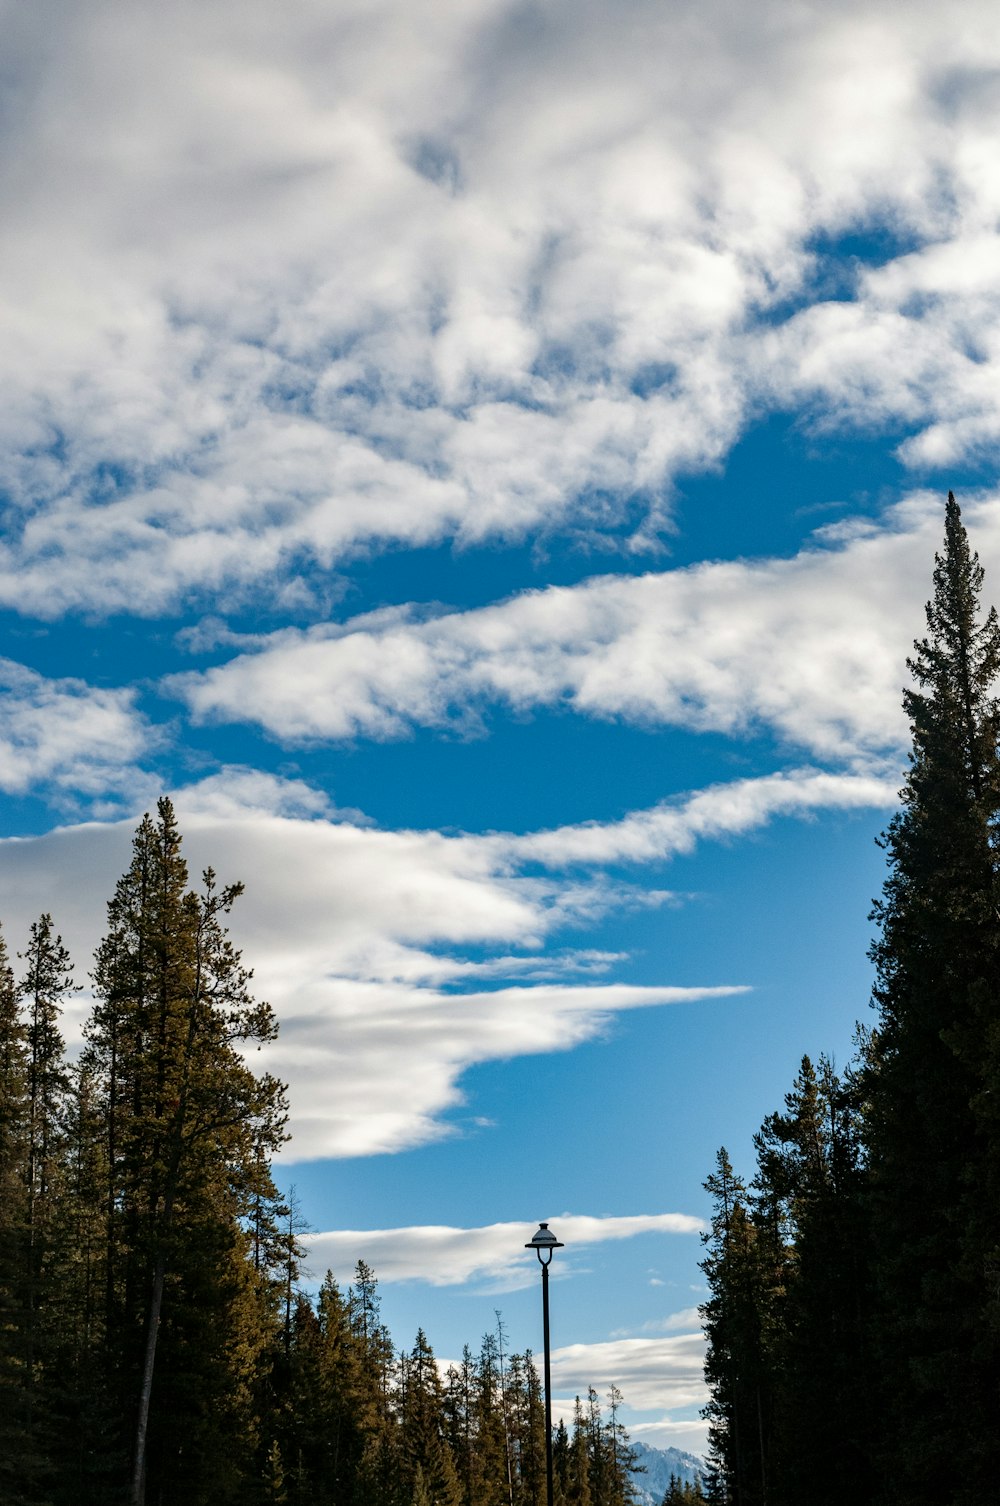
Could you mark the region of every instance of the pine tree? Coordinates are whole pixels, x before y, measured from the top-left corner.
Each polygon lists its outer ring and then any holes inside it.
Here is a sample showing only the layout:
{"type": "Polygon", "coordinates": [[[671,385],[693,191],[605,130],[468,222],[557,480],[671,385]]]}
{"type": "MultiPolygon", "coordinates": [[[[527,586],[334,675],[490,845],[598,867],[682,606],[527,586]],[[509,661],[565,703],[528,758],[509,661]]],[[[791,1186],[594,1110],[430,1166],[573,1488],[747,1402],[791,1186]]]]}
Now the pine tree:
{"type": "Polygon", "coordinates": [[[400,1416],[403,1448],[413,1490],[419,1480],[433,1506],[460,1506],[461,1491],[453,1460],[446,1440],[443,1389],[436,1361],[425,1334],[420,1330],[410,1353],[401,1364],[401,1383],[400,1416]]]}
{"type": "Polygon", "coordinates": [[[249,995],[250,979],[222,924],[243,886],[218,889],[209,869],[200,894],[189,892],[180,836],[169,800],[136,830],[132,862],[108,907],[109,931],[96,956],[97,998],[83,1064],[100,1093],[105,1136],[105,1325],[108,1361],[121,1396],[123,1417],[131,1418],[131,1502],[142,1506],[148,1476],[169,1479],[172,1492],[187,1490],[189,1501],[225,1499],[239,1489],[239,1467],[231,1439],[249,1424],[255,1373],[267,1344],[267,1288],[253,1268],[251,1233],[245,1228],[258,1194],[271,1195],[267,1156],[281,1142],[284,1114],[282,1088],[272,1077],[252,1073],[239,1047],[272,1039],[276,1028],[272,1012],[249,995]],[[151,1408],[155,1373],[157,1408],[151,1408]]]}
{"type": "Polygon", "coordinates": [[[348,1296],[352,1330],[361,1347],[361,1367],[364,1450],[355,1481],[353,1501],[359,1506],[409,1506],[406,1498],[408,1477],[396,1407],[396,1355],[390,1334],[382,1319],[377,1280],[373,1271],[363,1260],[359,1260],[348,1296]]]}
{"type": "Polygon", "coordinates": [[[580,1397],[576,1396],[574,1404],[573,1427],[570,1441],[566,1495],[567,1506],[594,1506],[591,1489],[590,1455],[588,1437],[588,1420],[583,1410],[580,1397]]]}
{"type": "Polygon", "coordinates": [[[716,1463],[710,1460],[707,1465],[699,1487],[706,1506],[728,1506],[733,1499],[728,1492],[721,1472],[716,1463]]]}
{"type": "Polygon", "coordinates": [[[28,1500],[43,1492],[42,1479],[52,1469],[49,1443],[54,1429],[50,1395],[57,1380],[55,1365],[58,1310],[51,1301],[58,1289],[54,1281],[68,1077],[60,1020],[63,999],[72,988],[72,966],[61,938],[54,934],[50,915],[44,914],[31,927],[26,951],[18,955],[27,963],[18,987],[25,1026],[27,1077],[23,1210],[24,1218],[21,1331],[22,1342],[24,1439],[28,1449],[22,1485],[28,1500]]]}
{"type": "Polygon", "coordinates": [[[881,932],[872,949],[878,1026],[871,1043],[865,1085],[880,1316],[882,1392],[874,1401],[887,1420],[885,1478],[887,1495],[910,1506],[988,1500],[1000,1475],[1000,1304],[993,1277],[1000,1248],[1000,1023],[996,1006],[1000,969],[996,838],[1000,793],[1000,714],[994,692],[1000,661],[1000,630],[994,610],[981,619],[978,607],[984,572],[970,549],[958,506],[949,493],[943,552],[936,556],[933,596],[927,607],[927,632],[908,663],[916,684],[903,695],[914,741],[901,807],[883,838],[890,870],[875,915],[881,932]]]}
{"type": "Polygon", "coordinates": [[[54,1464],[53,1500],[60,1506],[83,1506],[111,1499],[116,1488],[117,1451],[115,1446],[118,1400],[107,1384],[102,1294],[104,1243],[103,1191],[106,1180],[99,1101],[88,1071],[79,1065],[73,1069],[64,1114],[64,1160],[60,1200],[56,1211],[53,1259],[48,1281],[48,1309],[53,1316],[50,1445],[54,1464]]]}
{"type": "Polygon", "coordinates": [[[781,1294],[774,1277],[779,1265],[777,1225],[773,1214],[754,1218],[746,1186],[735,1174],[725,1148],[718,1152],[715,1172],[704,1183],[714,1202],[710,1231],[706,1237],[707,1255],[701,1265],[711,1294],[701,1310],[707,1341],[705,1373],[712,1394],[703,1414],[709,1420],[709,1458],[737,1506],[761,1506],[767,1499],[773,1452],[773,1405],[776,1388],[777,1351],[774,1303],[781,1294]]]}
{"type": "MultiPolygon", "coordinates": [[[[509,1362],[507,1389],[514,1466],[513,1493],[515,1506],[542,1506],[546,1492],[545,1414],[541,1381],[530,1350],[523,1355],[512,1355],[509,1362]]],[[[558,1475],[554,1445],[554,1475],[558,1475]]],[[[559,1435],[557,1430],[555,1443],[558,1444],[559,1435]]],[[[563,1426],[563,1438],[568,1442],[563,1426]]]]}
{"type": "Polygon", "coordinates": [[[263,1475],[264,1501],[270,1506],[287,1506],[288,1498],[284,1466],[280,1446],[275,1439],[268,1449],[263,1475]]]}
{"type": "Polygon", "coordinates": [[[27,965],[19,990],[27,1006],[28,1087],[28,1163],[27,1170],[29,1227],[42,1229],[47,1219],[47,1206],[58,1161],[62,1128],[61,1123],[69,1082],[59,1021],[65,996],[73,990],[72,964],[61,937],[54,934],[51,915],[44,914],[31,926],[28,949],[20,955],[27,965]]]}
{"type": "Polygon", "coordinates": [[[872,1412],[857,1377],[871,1372],[873,1357],[870,1352],[871,1300],[869,1286],[870,1253],[860,1145],[860,1115],[848,1087],[839,1080],[829,1060],[821,1057],[818,1072],[805,1056],[782,1113],[769,1115],[755,1139],[759,1169],[754,1185],[757,1223],[771,1223],[781,1269],[782,1297],[772,1305],[776,1379],[772,1506],[808,1499],[815,1506],[838,1506],[847,1498],[864,1506],[871,1462],[872,1412]]]}
{"type": "Polygon", "coordinates": [[[367,1355],[360,1337],[352,1329],[350,1303],[328,1271],[313,1307],[306,1297],[298,1293],[293,1318],[287,1410],[283,1425],[287,1457],[296,1459],[296,1493],[304,1500],[320,1503],[360,1500],[355,1487],[365,1451],[376,1429],[377,1419],[365,1370],[367,1355]]]}
{"type": "Polygon", "coordinates": [[[434,1496],[425,1478],[422,1466],[418,1462],[414,1477],[411,1499],[411,1506],[436,1506],[434,1496]]]}
{"type": "Polygon", "coordinates": [[[570,1438],[564,1420],[560,1419],[554,1431],[553,1450],[554,1498],[555,1506],[566,1506],[569,1499],[570,1457],[570,1438]]]}
{"type": "Polygon", "coordinates": [[[496,1323],[497,1400],[503,1437],[503,1451],[507,1506],[514,1506],[515,1489],[514,1482],[515,1461],[514,1457],[516,1445],[511,1413],[511,1399],[508,1393],[507,1358],[505,1354],[507,1335],[501,1313],[499,1309],[495,1311],[496,1323]]]}
{"type": "Polygon", "coordinates": [[[671,1474],[660,1506],[702,1506],[708,1499],[702,1490],[700,1482],[694,1483],[683,1481],[678,1477],[671,1474]]]}
{"type": "Polygon", "coordinates": [[[586,1438],[590,1498],[591,1506],[628,1506],[635,1498],[632,1471],[636,1463],[636,1455],[629,1443],[627,1431],[618,1418],[623,1398],[618,1386],[612,1385],[608,1395],[609,1410],[606,1421],[602,1403],[594,1387],[588,1387],[587,1407],[582,1419],[586,1438]]]}
{"type": "Polygon", "coordinates": [[[488,1332],[483,1336],[475,1370],[473,1396],[473,1425],[475,1436],[473,1479],[473,1499],[477,1506],[509,1506],[511,1484],[497,1335],[488,1332]]]}
{"type": "Polygon", "coordinates": [[[610,1506],[627,1506],[635,1499],[634,1474],[645,1468],[638,1465],[636,1452],[631,1446],[628,1433],[619,1417],[623,1396],[618,1387],[612,1383],[608,1393],[608,1419],[605,1429],[604,1447],[608,1460],[608,1486],[606,1498],[610,1506]]]}
{"type": "Polygon", "coordinates": [[[462,1506],[474,1506],[475,1458],[475,1360],[470,1347],[465,1344],[460,1364],[449,1366],[443,1406],[445,1431],[455,1464],[460,1486],[462,1506]]]}

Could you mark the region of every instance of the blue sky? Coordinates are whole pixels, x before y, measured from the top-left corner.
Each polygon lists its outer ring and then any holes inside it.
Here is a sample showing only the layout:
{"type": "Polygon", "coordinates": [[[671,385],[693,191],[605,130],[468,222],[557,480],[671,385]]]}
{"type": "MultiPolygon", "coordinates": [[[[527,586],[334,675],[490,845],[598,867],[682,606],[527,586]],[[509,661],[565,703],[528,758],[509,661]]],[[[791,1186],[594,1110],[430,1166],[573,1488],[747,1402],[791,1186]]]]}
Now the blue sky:
{"type": "Polygon", "coordinates": [[[1000,418],[1000,17],[985,3],[895,5],[466,0],[116,4],[6,3],[0,189],[0,685],[0,917],[15,949],[39,911],[50,908],[85,977],[136,818],[166,789],[180,810],[190,861],[247,884],[232,930],[284,1025],[271,1065],[290,1082],[293,1139],[279,1171],[312,1227],[312,1268],[374,1264],[396,1342],[409,1346],[419,1324],[446,1358],[504,1317],[515,1347],[540,1346],[537,1273],[521,1247],[542,1217],[564,1238],[552,1294],[557,1394],[618,1383],[635,1438],[700,1446],[700,1187],[722,1142],[745,1169],[759,1120],[779,1105],[803,1052],[848,1058],[854,1022],[867,1016],[869,907],[883,876],[875,839],[892,810],[907,746],[899,696],[941,532],[943,494],[954,487],[992,584],[1000,558],[996,449],[1000,418]]]}

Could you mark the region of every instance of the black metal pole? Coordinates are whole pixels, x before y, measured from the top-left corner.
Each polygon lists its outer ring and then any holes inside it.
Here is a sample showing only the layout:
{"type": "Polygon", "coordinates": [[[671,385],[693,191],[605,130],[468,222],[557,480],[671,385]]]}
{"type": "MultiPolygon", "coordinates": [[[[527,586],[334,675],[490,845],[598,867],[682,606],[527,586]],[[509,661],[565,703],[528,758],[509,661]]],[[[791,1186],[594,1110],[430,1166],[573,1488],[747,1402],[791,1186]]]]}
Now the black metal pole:
{"type": "Polygon", "coordinates": [[[548,1285],[548,1262],[542,1262],[543,1336],[544,1362],[545,1412],[546,1474],[546,1494],[547,1506],[553,1506],[553,1465],[552,1442],[551,1392],[550,1343],[548,1285]]]}

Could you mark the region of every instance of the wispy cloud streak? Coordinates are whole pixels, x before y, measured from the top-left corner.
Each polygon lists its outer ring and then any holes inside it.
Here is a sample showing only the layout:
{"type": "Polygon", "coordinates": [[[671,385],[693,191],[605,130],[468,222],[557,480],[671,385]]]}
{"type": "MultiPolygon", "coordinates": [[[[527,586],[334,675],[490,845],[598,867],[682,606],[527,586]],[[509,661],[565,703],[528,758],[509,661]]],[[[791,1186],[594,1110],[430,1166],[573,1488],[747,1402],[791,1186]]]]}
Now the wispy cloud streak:
{"type": "MultiPolygon", "coordinates": [[[[196,719],[256,723],[281,742],[406,737],[416,726],[477,728],[494,707],[523,713],[555,706],[585,716],[748,737],[764,731],[819,758],[843,763],[899,753],[907,732],[898,697],[914,627],[920,621],[920,585],[940,532],[941,500],[918,494],[897,508],[882,526],[868,525],[810,546],[792,558],[724,562],[634,577],[620,576],[528,593],[473,611],[421,617],[417,608],[387,610],[344,624],[281,632],[261,639],[223,665],[173,677],[165,688],[185,701],[196,719]]],[[[1000,557],[1000,506],[993,498],[966,509],[985,561],[1000,557]]]]}
{"type": "MultiPolygon", "coordinates": [[[[416,1226],[391,1229],[330,1231],[306,1236],[309,1262],[316,1270],[329,1268],[340,1281],[349,1281],[359,1258],[374,1267],[381,1282],[423,1281],[435,1286],[455,1286],[474,1281],[503,1282],[507,1289],[536,1283],[537,1265],[534,1254],[523,1248],[536,1230],[536,1223],[503,1222],[476,1228],[416,1226]]],[[[600,1218],[565,1213],[550,1220],[554,1229],[570,1251],[584,1250],[611,1241],[620,1241],[651,1234],[667,1236],[699,1234],[704,1224],[691,1214],[671,1213],[600,1218]]]]}
{"type": "MultiPolygon", "coordinates": [[[[809,773],[745,781],[694,794],[687,801],[606,824],[592,824],[533,834],[445,835],[432,831],[384,831],[337,816],[316,792],[299,783],[238,770],[178,793],[177,802],[192,874],[210,864],[224,877],[245,877],[249,889],[233,914],[233,934],[255,966],[257,989],[274,1004],[284,1023],[270,1062],[292,1084],[294,1157],[363,1155],[402,1149],[452,1132],[463,1105],[462,1075],[473,1063],[565,1049],[604,1033],[621,1010],[672,1005],[738,1006],[745,981],[713,978],[689,987],[580,981],[579,972],[616,962],[552,945],[554,939],[621,903],[621,884],[603,875],[602,864],[661,862],[701,842],[746,832],[778,817],[888,803],[888,783],[862,776],[809,773]],[[570,871],[580,863],[594,870],[582,880],[570,871]],[[516,982],[527,963],[536,980],[516,982]]],[[[0,913],[13,944],[42,909],[51,909],[76,958],[87,959],[104,930],[103,904],[127,863],[132,821],[67,827],[39,838],[4,842],[0,874],[0,913]]]]}

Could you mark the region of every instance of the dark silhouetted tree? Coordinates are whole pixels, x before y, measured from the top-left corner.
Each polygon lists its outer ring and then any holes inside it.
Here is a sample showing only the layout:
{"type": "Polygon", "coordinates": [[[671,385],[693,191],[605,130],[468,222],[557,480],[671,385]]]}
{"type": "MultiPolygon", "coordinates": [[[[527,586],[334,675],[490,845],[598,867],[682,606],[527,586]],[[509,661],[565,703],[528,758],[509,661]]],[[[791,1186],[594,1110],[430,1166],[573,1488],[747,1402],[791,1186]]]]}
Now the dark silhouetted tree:
{"type": "Polygon", "coordinates": [[[933,596],[927,607],[927,636],[917,642],[909,664],[916,686],[903,694],[914,740],[901,807],[884,836],[889,872],[875,915],[880,933],[872,949],[878,1026],[870,1043],[865,1088],[879,1311],[881,1393],[876,1403],[886,1422],[885,1485],[887,1496],[907,1506],[935,1506],[943,1500],[973,1506],[989,1498],[1000,1475],[1000,1311],[995,1274],[1000,1241],[1000,926],[996,877],[1000,718],[995,691],[1000,662],[1000,629],[995,612],[979,612],[983,572],[970,547],[955,498],[949,494],[943,551],[936,557],[933,596]]]}

